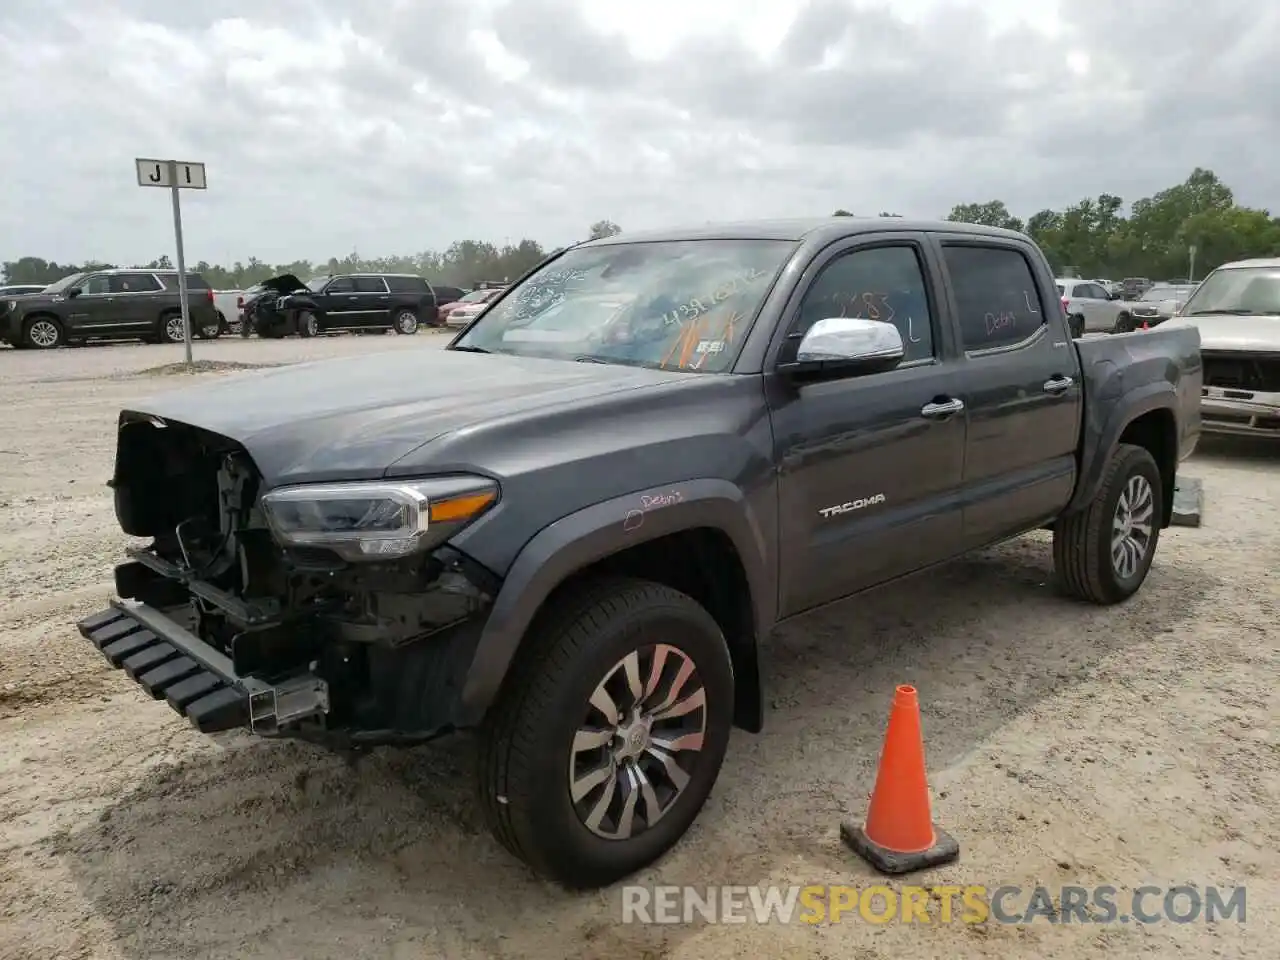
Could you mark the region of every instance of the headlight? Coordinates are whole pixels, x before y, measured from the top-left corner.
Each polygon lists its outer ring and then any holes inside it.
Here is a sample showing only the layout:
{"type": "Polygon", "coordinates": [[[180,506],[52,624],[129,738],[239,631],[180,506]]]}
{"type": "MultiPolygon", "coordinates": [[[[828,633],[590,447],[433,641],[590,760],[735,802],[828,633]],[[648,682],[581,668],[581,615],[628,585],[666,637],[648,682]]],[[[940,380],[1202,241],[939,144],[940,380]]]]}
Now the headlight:
{"type": "Polygon", "coordinates": [[[351,562],[401,558],[439,544],[485,512],[498,500],[498,485],[487,477],[457,476],[413,481],[383,481],[301,485],[279,488],[264,495],[261,502],[275,539],[287,546],[328,548],[351,562]]]}

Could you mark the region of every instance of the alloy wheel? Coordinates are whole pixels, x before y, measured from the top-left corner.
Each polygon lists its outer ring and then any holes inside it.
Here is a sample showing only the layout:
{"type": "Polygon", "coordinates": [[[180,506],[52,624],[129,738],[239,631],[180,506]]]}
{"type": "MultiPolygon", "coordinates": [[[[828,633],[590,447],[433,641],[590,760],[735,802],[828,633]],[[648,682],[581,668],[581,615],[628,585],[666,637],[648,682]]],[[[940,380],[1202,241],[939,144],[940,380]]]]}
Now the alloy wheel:
{"type": "Polygon", "coordinates": [[[182,317],[179,315],[169,317],[165,324],[165,336],[171,342],[183,342],[185,338],[185,329],[182,317]]]}
{"type": "Polygon", "coordinates": [[[418,320],[415,314],[407,310],[398,314],[396,322],[397,328],[401,334],[412,334],[416,332],[418,325],[418,320]]]}
{"type": "Polygon", "coordinates": [[[706,691],[693,660],[676,646],[659,643],[631,652],[613,666],[590,695],[583,724],[576,730],[570,754],[568,785],[573,806],[583,824],[595,835],[606,840],[628,840],[652,827],[671,810],[688,785],[704,745],[707,722],[706,691]]]}
{"type": "Polygon", "coordinates": [[[49,348],[57,345],[60,338],[60,332],[58,328],[51,320],[38,319],[31,323],[28,334],[31,343],[40,348],[49,348]]]}
{"type": "Polygon", "coordinates": [[[1132,578],[1139,570],[1150,548],[1152,540],[1154,513],[1154,497],[1152,487],[1146,477],[1139,474],[1131,477],[1119,497],[1113,517],[1111,551],[1113,568],[1117,576],[1125,581],[1132,578]]]}

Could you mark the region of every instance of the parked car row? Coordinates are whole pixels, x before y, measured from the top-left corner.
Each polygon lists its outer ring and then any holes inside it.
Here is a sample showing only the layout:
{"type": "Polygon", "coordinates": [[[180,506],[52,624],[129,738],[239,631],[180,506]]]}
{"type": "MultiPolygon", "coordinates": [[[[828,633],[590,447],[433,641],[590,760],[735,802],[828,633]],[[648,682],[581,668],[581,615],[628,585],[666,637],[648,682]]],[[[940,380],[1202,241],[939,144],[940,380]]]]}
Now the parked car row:
{"type": "Polygon", "coordinates": [[[456,310],[465,312],[492,299],[498,290],[467,291],[456,287],[431,284],[422,277],[409,274],[361,273],[324,276],[305,282],[291,274],[273,277],[243,293],[238,299],[239,331],[243,337],[255,334],[272,339],[295,334],[305,338],[335,331],[366,332],[393,330],[401,334],[415,334],[421,325],[445,325],[456,310]]]}
{"type": "MultiPolygon", "coordinates": [[[[474,292],[447,285],[434,285],[416,274],[358,273],[320,277],[304,282],[291,274],[273,277],[246,290],[213,290],[199,273],[187,273],[189,313],[194,335],[205,340],[228,334],[277,338],[294,334],[304,337],[339,331],[416,333],[421,325],[461,326],[473,319],[503,288],[489,283],[474,292]]],[[[64,345],[77,346],[95,340],[142,340],[146,342],[183,342],[184,333],[176,270],[107,269],[73,275],[49,285],[17,284],[0,287],[0,342],[23,348],[48,349],[64,345]]]]}

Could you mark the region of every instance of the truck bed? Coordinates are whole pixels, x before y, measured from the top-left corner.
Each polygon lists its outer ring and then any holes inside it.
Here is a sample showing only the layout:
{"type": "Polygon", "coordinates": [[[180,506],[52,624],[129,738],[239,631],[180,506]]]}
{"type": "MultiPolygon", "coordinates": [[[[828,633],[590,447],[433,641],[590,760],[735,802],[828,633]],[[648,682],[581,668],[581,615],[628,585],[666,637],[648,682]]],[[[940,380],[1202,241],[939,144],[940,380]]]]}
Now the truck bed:
{"type": "Polygon", "coordinates": [[[1096,459],[1108,457],[1116,426],[1109,421],[1119,411],[1131,417],[1135,405],[1173,396],[1178,430],[1176,438],[1179,462],[1189,456],[1196,446],[1201,430],[1200,408],[1203,374],[1198,327],[1174,319],[1150,330],[1072,340],[1080,358],[1085,417],[1081,433],[1081,470],[1085,478],[1096,474],[1096,459]]]}

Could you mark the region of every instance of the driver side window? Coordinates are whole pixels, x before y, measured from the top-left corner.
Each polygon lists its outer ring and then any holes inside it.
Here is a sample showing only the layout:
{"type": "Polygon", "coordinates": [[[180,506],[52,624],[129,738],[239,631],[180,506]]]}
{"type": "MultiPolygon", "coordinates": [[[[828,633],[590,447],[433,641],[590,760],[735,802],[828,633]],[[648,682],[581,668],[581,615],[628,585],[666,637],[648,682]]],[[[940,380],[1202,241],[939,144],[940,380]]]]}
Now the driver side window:
{"type": "Polygon", "coordinates": [[[101,275],[88,277],[81,285],[81,289],[82,295],[96,295],[107,294],[109,291],[109,280],[107,276],[101,275]]]}
{"type": "Polygon", "coordinates": [[[818,320],[835,317],[861,318],[891,323],[898,327],[904,346],[904,363],[932,358],[934,354],[932,320],[923,272],[915,249],[905,244],[853,250],[840,256],[826,265],[805,294],[797,321],[792,330],[792,339],[795,343],[818,320]]]}
{"type": "Polygon", "coordinates": [[[355,289],[353,280],[348,277],[340,277],[330,282],[324,290],[325,294],[346,294],[353,293],[355,289]]]}

